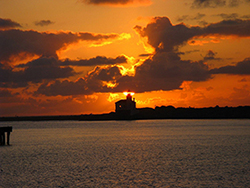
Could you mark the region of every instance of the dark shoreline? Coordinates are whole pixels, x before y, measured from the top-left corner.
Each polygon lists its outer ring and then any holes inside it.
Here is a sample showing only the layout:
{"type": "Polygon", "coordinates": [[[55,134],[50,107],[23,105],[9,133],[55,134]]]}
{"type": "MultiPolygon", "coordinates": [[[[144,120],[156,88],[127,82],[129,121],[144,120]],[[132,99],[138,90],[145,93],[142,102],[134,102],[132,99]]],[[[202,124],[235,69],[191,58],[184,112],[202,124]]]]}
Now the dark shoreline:
{"type": "Polygon", "coordinates": [[[94,121],[117,120],[135,120],[158,119],[250,119],[250,106],[228,107],[221,107],[215,106],[217,107],[201,108],[176,108],[172,106],[163,106],[161,107],[156,107],[155,109],[151,108],[143,108],[137,109],[137,113],[133,115],[128,115],[130,114],[126,112],[117,114],[119,113],[112,112],[105,114],[76,115],[69,115],[47,116],[20,116],[10,117],[0,117],[0,121],[62,121],[66,120],[83,121],[94,121]]]}

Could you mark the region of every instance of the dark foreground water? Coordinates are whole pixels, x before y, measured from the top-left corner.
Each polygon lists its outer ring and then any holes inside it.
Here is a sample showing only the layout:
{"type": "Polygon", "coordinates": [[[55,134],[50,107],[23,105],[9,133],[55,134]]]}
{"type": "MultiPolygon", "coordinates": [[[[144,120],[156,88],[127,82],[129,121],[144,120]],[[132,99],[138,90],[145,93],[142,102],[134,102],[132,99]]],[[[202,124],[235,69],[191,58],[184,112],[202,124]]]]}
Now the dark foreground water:
{"type": "Polygon", "coordinates": [[[0,126],[13,126],[14,130],[11,134],[11,146],[0,146],[0,187],[6,188],[13,187],[135,187],[250,187],[250,120],[151,120],[149,121],[117,121],[95,122],[61,121],[35,122],[2,122],[0,126]]]}

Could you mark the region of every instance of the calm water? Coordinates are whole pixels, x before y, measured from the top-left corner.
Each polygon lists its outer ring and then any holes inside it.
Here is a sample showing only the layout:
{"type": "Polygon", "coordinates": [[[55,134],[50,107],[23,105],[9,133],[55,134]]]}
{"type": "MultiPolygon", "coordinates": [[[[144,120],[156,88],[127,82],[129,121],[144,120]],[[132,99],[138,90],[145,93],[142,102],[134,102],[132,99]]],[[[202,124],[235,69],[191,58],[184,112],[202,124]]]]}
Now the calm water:
{"type": "Polygon", "coordinates": [[[148,121],[119,121],[97,122],[59,121],[37,122],[15,122],[1,123],[0,126],[14,126],[11,135],[11,146],[0,146],[0,187],[6,188],[13,187],[135,187],[250,187],[250,120],[150,120],[148,121]]]}

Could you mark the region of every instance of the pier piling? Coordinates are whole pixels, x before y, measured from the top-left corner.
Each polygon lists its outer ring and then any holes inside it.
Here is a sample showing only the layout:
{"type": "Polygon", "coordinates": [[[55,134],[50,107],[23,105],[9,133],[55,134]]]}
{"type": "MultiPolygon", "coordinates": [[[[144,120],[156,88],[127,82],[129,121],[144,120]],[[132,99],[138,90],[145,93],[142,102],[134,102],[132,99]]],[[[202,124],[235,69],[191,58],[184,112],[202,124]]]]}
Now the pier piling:
{"type": "Polygon", "coordinates": [[[10,127],[0,127],[0,145],[5,145],[6,141],[5,140],[5,132],[7,135],[7,145],[10,145],[10,132],[12,132],[12,127],[8,126],[10,127]]]}

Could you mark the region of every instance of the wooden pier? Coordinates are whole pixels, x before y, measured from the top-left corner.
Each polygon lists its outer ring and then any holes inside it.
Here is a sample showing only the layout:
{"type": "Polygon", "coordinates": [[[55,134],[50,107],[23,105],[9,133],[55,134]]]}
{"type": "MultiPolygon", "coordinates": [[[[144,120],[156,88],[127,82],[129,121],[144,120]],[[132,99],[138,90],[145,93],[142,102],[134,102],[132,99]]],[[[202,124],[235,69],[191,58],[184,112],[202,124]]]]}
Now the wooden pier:
{"type": "Polygon", "coordinates": [[[5,145],[6,141],[5,143],[5,132],[7,136],[7,145],[10,145],[10,132],[12,132],[12,127],[8,126],[9,127],[0,127],[0,145],[5,145]]]}

